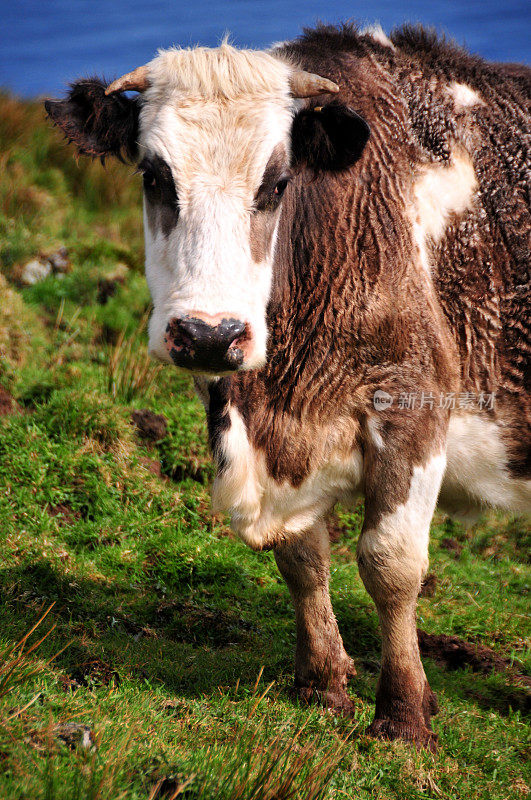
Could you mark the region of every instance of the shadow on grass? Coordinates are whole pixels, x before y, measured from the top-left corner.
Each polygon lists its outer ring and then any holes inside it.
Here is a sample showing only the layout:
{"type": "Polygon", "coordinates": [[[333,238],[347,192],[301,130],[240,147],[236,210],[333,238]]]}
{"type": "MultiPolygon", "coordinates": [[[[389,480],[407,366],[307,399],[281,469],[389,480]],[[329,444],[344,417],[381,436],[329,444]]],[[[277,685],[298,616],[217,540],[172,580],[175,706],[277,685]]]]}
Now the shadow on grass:
{"type": "MultiPolygon", "coordinates": [[[[54,664],[65,673],[65,686],[117,683],[124,678],[145,680],[152,684],[163,684],[168,690],[190,698],[211,694],[218,686],[231,687],[239,680],[242,686],[253,686],[259,669],[264,666],[264,680],[277,680],[283,695],[290,685],[295,641],[293,612],[287,599],[287,589],[261,587],[246,618],[237,613],[238,598],[234,598],[234,611],[223,610],[204,587],[159,596],[150,588],[86,579],[69,580],[44,559],[33,564],[0,571],[0,595],[3,611],[3,636],[17,639],[31,626],[43,605],[56,601],[53,614],[57,627],[53,637],[45,642],[43,655],[51,655],[67,643],[72,643],[54,664]]],[[[495,675],[495,686],[489,676],[472,674],[469,670],[449,671],[427,659],[427,672],[433,689],[455,699],[504,714],[514,710],[529,712],[529,691],[515,684],[511,676],[495,675]]],[[[373,702],[379,664],[380,642],[376,615],[367,613],[341,598],[335,607],[347,650],[356,659],[359,675],[352,683],[353,690],[366,702],[373,702]]]]}

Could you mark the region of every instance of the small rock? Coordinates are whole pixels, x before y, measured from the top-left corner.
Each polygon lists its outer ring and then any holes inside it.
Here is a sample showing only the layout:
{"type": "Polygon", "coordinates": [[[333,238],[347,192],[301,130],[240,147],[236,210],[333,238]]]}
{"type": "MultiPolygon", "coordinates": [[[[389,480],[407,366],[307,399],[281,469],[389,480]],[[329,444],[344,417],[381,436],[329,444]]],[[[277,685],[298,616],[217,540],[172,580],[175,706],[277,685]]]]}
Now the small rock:
{"type": "Polygon", "coordinates": [[[73,749],[80,746],[82,749],[91,750],[95,748],[95,743],[92,731],[89,726],[77,723],[68,723],[54,727],[54,735],[70,748],[73,749]]]}
{"type": "Polygon", "coordinates": [[[70,271],[71,265],[68,256],[68,250],[64,247],[58,248],[58,250],[51,254],[46,256],[46,258],[50,263],[54,273],[66,273],[70,271]]]}
{"type": "Polygon", "coordinates": [[[134,410],[131,415],[132,420],[136,426],[140,437],[151,442],[157,442],[161,440],[166,436],[167,430],[167,423],[165,417],[154,413],[148,409],[134,410]]]}
{"type": "Polygon", "coordinates": [[[49,261],[44,262],[36,259],[27,263],[22,269],[20,275],[20,282],[24,285],[31,286],[43,280],[50,275],[52,271],[52,267],[49,261]]]}

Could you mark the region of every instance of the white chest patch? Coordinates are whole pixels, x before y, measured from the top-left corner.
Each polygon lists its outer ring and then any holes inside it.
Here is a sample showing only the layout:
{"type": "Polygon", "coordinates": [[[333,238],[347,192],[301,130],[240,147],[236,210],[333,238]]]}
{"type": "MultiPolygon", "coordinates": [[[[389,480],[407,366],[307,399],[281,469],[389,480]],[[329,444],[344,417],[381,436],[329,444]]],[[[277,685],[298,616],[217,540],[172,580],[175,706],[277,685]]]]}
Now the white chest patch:
{"type": "Polygon", "coordinates": [[[323,517],[338,500],[348,505],[356,499],[362,473],[362,457],[359,451],[347,457],[333,457],[306,478],[300,486],[294,487],[287,481],[280,483],[273,479],[268,473],[264,455],[253,448],[248,439],[244,423],[238,411],[232,406],[229,410],[231,426],[222,436],[221,447],[226,463],[225,469],[215,479],[212,494],[214,512],[222,511],[230,514],[233,528],[250,548],[259,550],[272,545],[286,535],[296,534],[308,529],[315,521],[323,517]]]}

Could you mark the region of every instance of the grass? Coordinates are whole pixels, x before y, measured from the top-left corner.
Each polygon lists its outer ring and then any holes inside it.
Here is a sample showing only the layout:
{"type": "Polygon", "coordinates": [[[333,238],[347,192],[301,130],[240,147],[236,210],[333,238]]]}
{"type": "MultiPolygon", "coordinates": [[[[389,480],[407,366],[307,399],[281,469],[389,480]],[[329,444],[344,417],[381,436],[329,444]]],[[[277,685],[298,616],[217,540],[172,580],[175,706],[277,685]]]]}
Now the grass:
{"type": "MultiPolygon", "coordinates": [[[[144,322],[150,299],[143,279],[139,183],[128,167],[77,162],[46,124],[40,106],[4,96],[0,101],[0,391],[14,399],[11,412],[0,418],[0,798],[8,800],[87,798],[219,798],[223,800],[302,800],[340,798],[484,798],[490,800],[526,797],[529,781],[528,701],[522,685],[510,674],[478,674],[466,669],[451,671],[426,658],[425,667],[442,709],[434,724],[440,736],[439,754],[417,753],[405,744],[372,741],[362,733],[372,717],[379,660],[378,616],[358,577],[354,552],[363,512],[336,511],[331,585],[333,601],[345,642],[359,669],[350,689],[357,708],[353,721],[312,709],[300,709],[289,699],[295,635],[291,601],[270,553],[254,554],[233,536],[224,519],[209,516],[209,486],[212,476],[202,410],[188,379],[170,369],[158,370],[146,364],[144,322]],[[20,287],[20,269],[25,261],[66,245],[73,267],[65,277],[53,276],[32,287],[20,287]],[[131,421],[132,410],[147,408],[167,418],[167,435],[158,443],[141,439],[131,421]],[[65,744],[60,732],[68,725],[88,726],[93,745],[65,744]]],[[[431,568],[437,579],[434,597],[419,600],[419,625],[429,632],[454,634],[490,647],[529,675],[529,530],[522,521],[492,513],[470,532],[437,516],[432,529],[431,568]]]]}

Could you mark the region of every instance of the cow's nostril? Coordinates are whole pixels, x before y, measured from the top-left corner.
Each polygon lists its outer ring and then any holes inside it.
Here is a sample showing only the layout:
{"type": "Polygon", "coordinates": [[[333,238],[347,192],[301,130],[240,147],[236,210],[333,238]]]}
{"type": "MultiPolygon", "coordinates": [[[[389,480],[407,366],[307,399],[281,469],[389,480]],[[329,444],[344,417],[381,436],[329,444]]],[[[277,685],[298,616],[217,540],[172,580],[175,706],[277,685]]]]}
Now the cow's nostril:
{"type": "Polygon", "coordinates": [[[247,327],[246,323],[234,318],[224,318],[216,325],[211,325],[199,317],[173,318],[168,325],[166,333],[166,344],[173,361],[179,366],[211,372],[233,370],[237,369],[243,362],[243,352],[238,346],[238,340],[242,340],[246,337],[247,327]]]}

